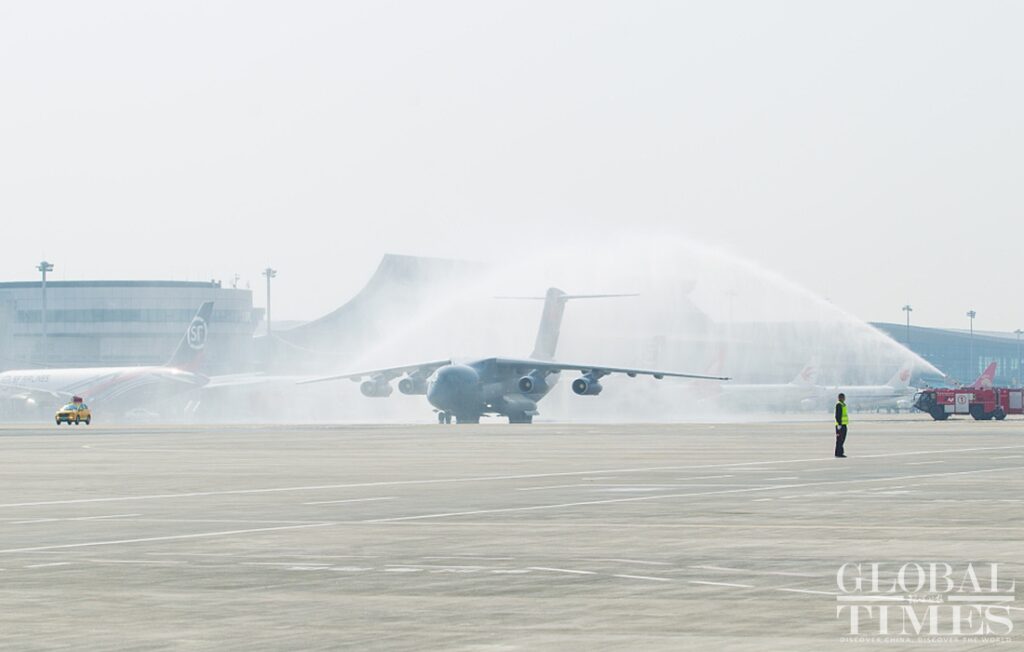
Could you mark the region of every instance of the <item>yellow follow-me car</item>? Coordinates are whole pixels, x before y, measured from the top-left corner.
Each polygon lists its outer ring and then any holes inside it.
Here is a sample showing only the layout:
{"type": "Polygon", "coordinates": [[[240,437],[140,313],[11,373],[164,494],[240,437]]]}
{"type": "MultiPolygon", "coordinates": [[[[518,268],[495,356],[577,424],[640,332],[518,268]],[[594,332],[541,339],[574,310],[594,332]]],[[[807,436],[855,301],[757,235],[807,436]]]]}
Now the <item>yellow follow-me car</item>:
{"type": "Polygon", "coordinates": [[[80,401],[67,404],[57,411],[55,418],[56,425],[60,425],[63,422],[69,425],[82,423],[89,425],[91,421],[91,411],[87,405],[80,401]]]}

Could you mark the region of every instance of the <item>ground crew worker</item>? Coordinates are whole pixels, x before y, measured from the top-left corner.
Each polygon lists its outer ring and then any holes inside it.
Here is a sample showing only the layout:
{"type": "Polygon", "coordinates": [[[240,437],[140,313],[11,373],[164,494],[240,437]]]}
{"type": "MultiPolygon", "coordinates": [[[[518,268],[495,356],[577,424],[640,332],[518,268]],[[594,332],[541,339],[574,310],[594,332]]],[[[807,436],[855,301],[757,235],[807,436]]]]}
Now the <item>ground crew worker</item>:
{"type": "Polygon", "coordinates": [[[845,394],[839,392],[838,397],[838,401],[835,408],[835,430],[836,434],[835,457],[840,458],[845,458],[844,445],[846,439],[849,420],[848,409],[845,400],[845,394]]]}

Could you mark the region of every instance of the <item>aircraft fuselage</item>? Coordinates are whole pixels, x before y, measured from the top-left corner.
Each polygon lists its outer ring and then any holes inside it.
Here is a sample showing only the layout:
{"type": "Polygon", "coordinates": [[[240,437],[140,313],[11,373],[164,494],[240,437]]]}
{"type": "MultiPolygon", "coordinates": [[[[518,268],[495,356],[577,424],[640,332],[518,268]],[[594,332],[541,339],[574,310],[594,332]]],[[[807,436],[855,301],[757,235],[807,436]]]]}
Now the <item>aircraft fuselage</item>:
{"type": "Polygon", "coordinates": [[[537,403],[549,393],[558,379],[558,373],[537,374],[533,369],[511,369],[499,367],[493,359],[483,359],[464,364],[450,364],[439,369],[427,387],[427,399],[439,412],[442,418],[453,417],[460,422],[477,422],[484,414],[494,414],[509,417],[510,421],[528,423],[537,412],[537,403]],[[530,382],[522,384],[524,377],[530,377],[530,382]]]}

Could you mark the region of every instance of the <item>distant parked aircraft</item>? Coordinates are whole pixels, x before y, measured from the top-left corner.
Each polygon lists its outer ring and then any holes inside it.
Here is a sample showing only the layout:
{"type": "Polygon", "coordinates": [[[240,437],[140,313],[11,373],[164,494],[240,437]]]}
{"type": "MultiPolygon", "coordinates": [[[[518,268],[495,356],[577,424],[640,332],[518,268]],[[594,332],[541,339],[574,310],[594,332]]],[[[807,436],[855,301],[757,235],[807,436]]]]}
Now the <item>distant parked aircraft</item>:
{"type": "Polygon", "coordinates": [[[840,385],[821,388],[825,403],[833,403],[839,391],[845,394],[847,403],[851,408],[863,410],[886,410],[897,411],[901,409],[909,410],[912,406],[914,394],[919,390],[910,386],[910,381],[913,374],[913,363],[906,363],[883,385],[840,385]]]}
{"type": "Polygon", "coordinates": [[[702,398],[715,400],[720,407],[745,411],[778,411],[809,409],[820,403],[820,388],[816,383],[818,372],[818,364],[816,359],[811,359],[789,383],[777,383],[717,384],[711,387],[706,383],[695,383],[702,398]]]}
{"type": "Polygon", "coordinates": [[[0,373],[0,397],[33,405],[42,400],[58,399],[65,402],[77,396],[91,404],[98,416],[103,413],[95,408],[114,403],[128,409],[149,401],[166,399],[207,384],[210,379],[197,371],[203,358],[207,340],[208,326],[214,302],[204,302],[192,319],[174,353],[164,365],[90,368],[45,368],[10,370],[0,373]]]}
{"type": "Polygon", "coordinates": [[[990,389],[993,385],[997,367],[997,362],[993,361],[988,366],[970,386],[973,389],[990,389]]]}

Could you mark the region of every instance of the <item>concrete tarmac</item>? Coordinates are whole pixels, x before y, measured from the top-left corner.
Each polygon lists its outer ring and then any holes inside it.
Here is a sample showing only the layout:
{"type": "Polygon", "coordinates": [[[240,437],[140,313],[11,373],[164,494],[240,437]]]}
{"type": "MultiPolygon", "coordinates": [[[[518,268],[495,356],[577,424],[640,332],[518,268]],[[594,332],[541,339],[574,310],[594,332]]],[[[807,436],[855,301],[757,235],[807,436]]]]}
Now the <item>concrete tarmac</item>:
{"type": "MultiPolygon", "coordinates": [[[[959,577],[967,563],[997,563],[1005,584],[1024,575],[1024,421],[939,423],[919,416],[853,421],[845,459],[833,458],[830,422],[696,425],[267,426],[0,427],[0,644],[5,649],[65,649],[708,650],[884,649],[874,621],[853,638],[836,574],[844,563],[882,562],[885,570],[909,563],[949,562],[959,577]]],[[[1014,629],[987,637],[950,636],[948,642],[913,638],[898,649],[1021,649],[1024,601],[1002,598],[1014,629]]]]}

